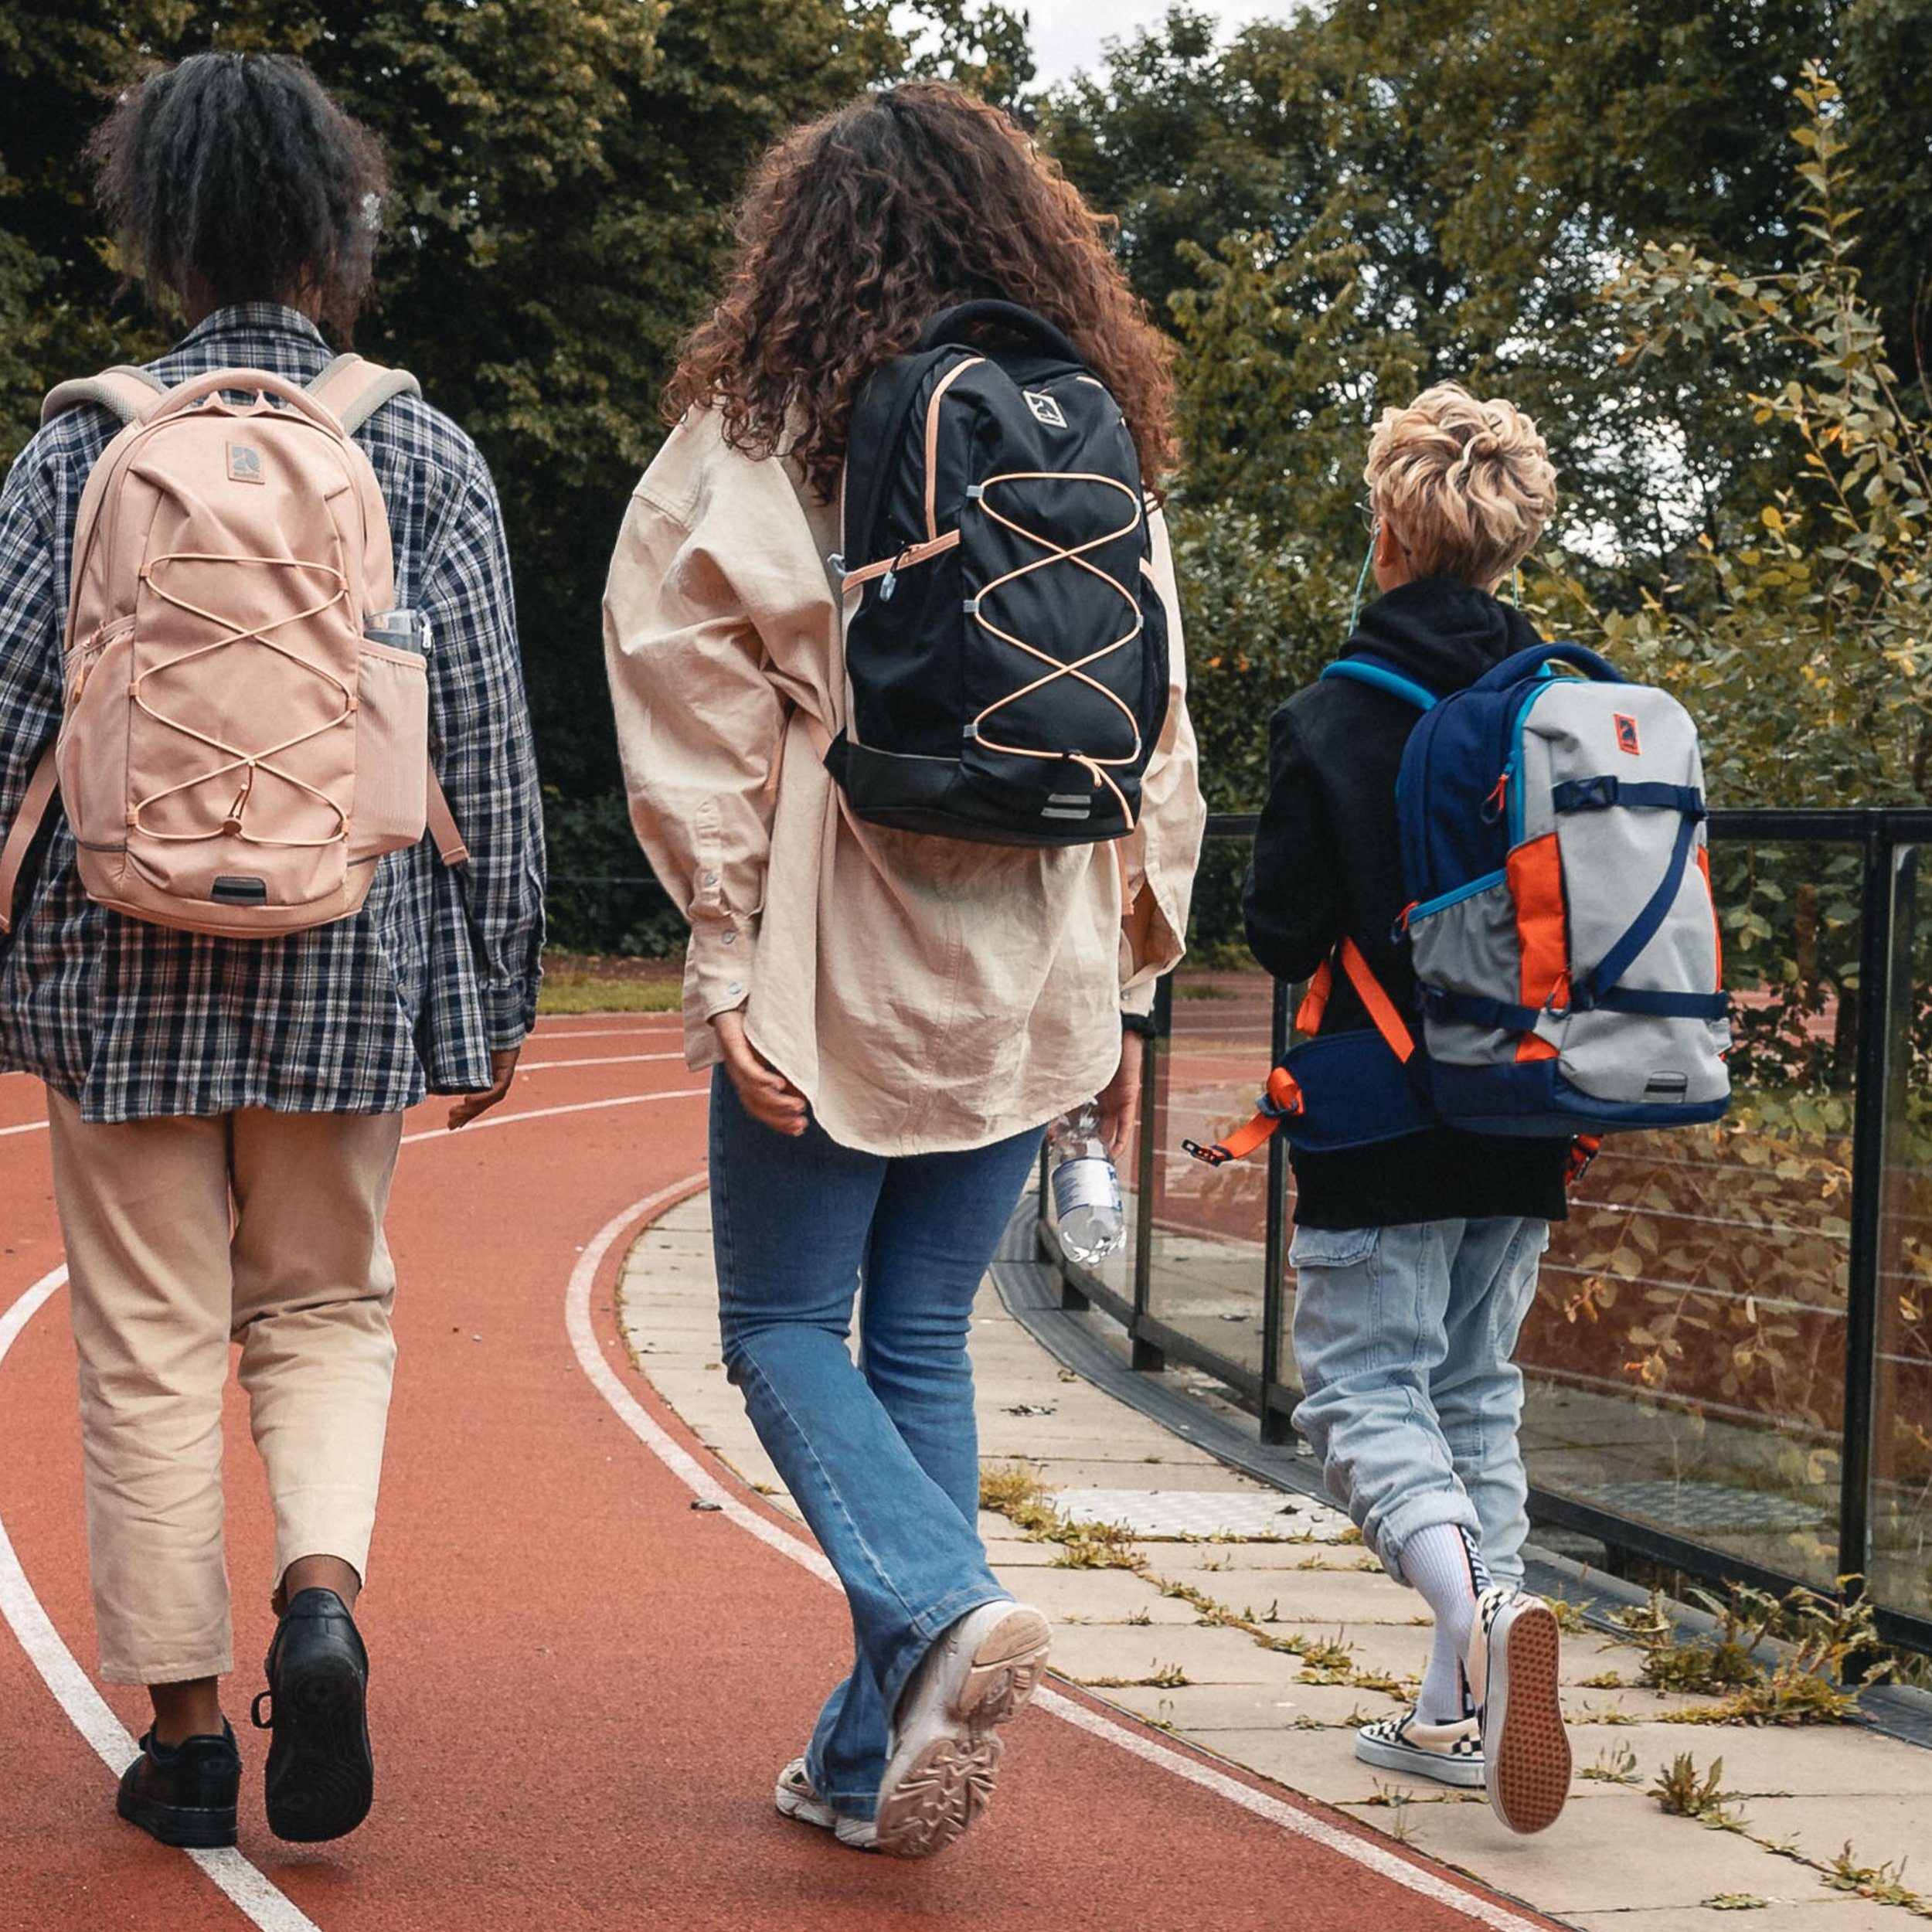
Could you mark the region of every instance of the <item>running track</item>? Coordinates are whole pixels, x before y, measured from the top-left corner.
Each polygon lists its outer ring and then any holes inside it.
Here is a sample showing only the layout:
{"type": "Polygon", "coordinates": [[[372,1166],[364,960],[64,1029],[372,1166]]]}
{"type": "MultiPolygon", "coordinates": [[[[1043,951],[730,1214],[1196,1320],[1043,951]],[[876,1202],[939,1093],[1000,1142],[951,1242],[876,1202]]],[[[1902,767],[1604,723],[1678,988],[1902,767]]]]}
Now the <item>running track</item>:
{"type": "Polygon", "coordinates": [[[849,1853],[770,1810],[772,1774],[801,1742],[848,1641],[842,1606],[801,1535],[713,1463],[631,1369],[614,1336],[610,1289],[634,1228],[689,1186],[702,1162],[703,1103],[668,1019],[546,1021],[509,1100],[485,1122],[452,1138],[436,1104],[411,1117],[391,1219],[402,1349],[381,1522],[361,1620],[371,1647],[379,1792],[370,1823],[338,1845],[294,1849],[266,1832],[258,1784],[266,1740],[243,1722],[268,1637],[269,1517],[240,1405],[230,1402],[228,1512],[240,1667],[228,1692],[246,1762],[240,1852],[192,1857],[158,1847],[112,1816],[112,1777],[146,1720],[140,1694],[94,1686],[73,1367],[38,1087],[0,1077],[0,1927],[6,1932],[488,1932],[665,1928],[685,1932],[902,1932],[940,1925],[1060,1932],[1152,1928],[1526,1932],[1544,1922],[1258,1781],[1229,1772],[1061,1689],[1014,1731],[996,1810],[961,1847],[930,1865],[901,1865],[849,1853]]]}

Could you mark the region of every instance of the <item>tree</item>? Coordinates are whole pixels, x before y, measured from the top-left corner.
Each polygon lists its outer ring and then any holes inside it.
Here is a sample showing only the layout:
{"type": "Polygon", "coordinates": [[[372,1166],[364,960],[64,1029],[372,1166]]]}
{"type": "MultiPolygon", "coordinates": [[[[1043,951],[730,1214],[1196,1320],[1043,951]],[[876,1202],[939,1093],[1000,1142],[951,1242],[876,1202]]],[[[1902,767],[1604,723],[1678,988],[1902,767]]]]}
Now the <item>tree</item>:
{"type": "MultiPolygon", "coordinates": [[[[81,135],[139,63],[219,46],[295,53],[386,139],[394,184],[375,297],[358,339],[368,352],[414,369],[430,397],[477,436],[498,479],[515,561],[526,661],[546,777],[571,796],[594,796],[617,780],[599,645],[598,604],[610,547],[629,489],[663,434],[656,401],[679,338],[703,310],[729,236],[732,206],[751,161],[784,128],[902,69],[902,47],[883,5],[832,0],[420,0],[412,6],[349,0],[80,0],[59,11],[0,0],[0,444],[14,448],[30,430],[40,393],[60,376],[158,350],[169,329],[116,292],[118,271],[90,212],[79,153],[81,135]]],[[[1018,77],[1009,19],[998,8],[940,6],[939,60],[978,53],[987,72],[1018,77]]]]}

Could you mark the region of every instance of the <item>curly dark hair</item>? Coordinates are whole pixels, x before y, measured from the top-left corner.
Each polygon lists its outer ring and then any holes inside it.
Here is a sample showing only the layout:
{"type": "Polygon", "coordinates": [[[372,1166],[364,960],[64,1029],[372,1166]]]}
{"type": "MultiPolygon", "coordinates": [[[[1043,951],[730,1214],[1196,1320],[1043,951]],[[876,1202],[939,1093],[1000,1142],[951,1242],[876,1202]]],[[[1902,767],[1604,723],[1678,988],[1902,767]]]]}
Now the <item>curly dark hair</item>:
{"type": "Polygon", "coordinates": [[[916,81],[870,95],[788,134],[765,155],[738,210],[736,255],[716,308],[687,338],[662,403],[668,421],[696,406],[719,409],[728,443],[755,456],[788,455],[822,500],[835,492],[855,398],[867,378],[885,359],[910,347],[928,318],[953,304],[992,296],[1024,304],[1058,325],[1116,396],[1134,437],[1145,481],[1152,488],[1172,461],[1171,347],[1132,293],[1107,245],[1104,222],[1011,117],[947,83],[916,81]]]}
{"type": "Polygon", "coordinates": [[[386,171],[377,138],[335,103],[305,63],[281,56],[213,51],[149,70],[128,89],[90,141],[100,206],[114,232],[131,280],[181,308],[199,295],[218,304],[299,299],[345,335],[352,328],[369,286],[386,171]]]}

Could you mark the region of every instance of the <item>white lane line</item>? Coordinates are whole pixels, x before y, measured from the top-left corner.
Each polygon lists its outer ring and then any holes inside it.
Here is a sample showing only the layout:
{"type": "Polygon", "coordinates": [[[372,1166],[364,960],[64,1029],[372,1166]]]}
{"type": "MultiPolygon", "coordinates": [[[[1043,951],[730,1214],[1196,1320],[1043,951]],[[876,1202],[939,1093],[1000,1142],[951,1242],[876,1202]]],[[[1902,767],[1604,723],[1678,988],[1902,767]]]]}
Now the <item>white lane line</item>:
{"type": "MultiPolygon", "coordinates": [[[[682,1061],[683,1053],[613,1053],[611,1057],[592,1061],[538,1061],[530,1066],[518,1066],[518,1076],[553,1073],[569,1066],[637,1066],[647,1061],[682,1061]]],[[[690,1100],[692,1094],[709,1094],[711,1088],[689,1088],[676,1094],[633,1094],[622,1100],[590,1100],[590,1107],[629,1107],[646,1100],[690,1100]]],[[[485,1114],[480,1127],[507,1127],[513,1121],[539,1121],[552,1113],[576,1113],[574,1107],[540,1107],[532,1113],[508,1113],[498,1121],[485,1114]]],[[[22,1127],[0,1127],[0,1140],[6,1140],[8,1134],[46,1134],[46,1121],[29,1121],[22,1127]]],[[[451,1094],[433,1094],[430,1100],[458,1100],[451,1094]]],[[[411,1134],[409,1140],[434,1140],[434,1134],[411,1134]]]]}
{"type": "Polygon", "coordinates": [[[454,1131],[443,1126],[404,1135],[402,1145],[440,1141],[452,1142],[479,1132],[526,1121],[634,1105],[709,1096],[710,1088],[706,1087],[561,1105],[502,1115],[488,1114],[454,1131]]]}
{"type": "Polygon", "coordinates": [[[573,1029],[552,1022],[540,1021],[529,1037],[541,1043],[572,1039],[607,1038],[637,1038],[657,1032],[682,1031],[682,1015],[675,1014],[641,1015],[635,1024],[624,1026],[573,1029]]]}
{"type": "MultiPolygon", "coordinates": [[[[1314,1842],[1414,1894],[1434,1900],[1498,1932],[1547,1932],[1535,1922],[1314,1815],[1289,1805],[1057,1692],[1042,1689],[1032,1702],[1053,1716],[1294,1835],[1314,1842]]],[[[647,1221],[693,1189],[689,1181],[660,1191],[619,1213],[600,1230],[579,1258],[566,1288],[566,1321],[572,1345],[583,1372],[628,1427],[700,1499],[715,1505],[728,1519],[822,1580],[837,1587],[837,1577],[821,1552],[743,1503],[658,1423],[623,1385],[598,1346],[590,1314],[590,1293],[602,1264],[616,1243],[638,1223],[647,1221]]]]}
{"type": "MultiPolygon", "coordinates": [[[[65,1714],[116,1778],[138,1751],[138,1743],[121,1723],[56,1631],[27,1578],[3,1523],[0,1521],[0,1614],[65,1714]]],[[[185,1854],[261,1932],[320,1932],[320,1928],[238,1850],[186,1851],[185,1854]]],[[[26,1290],[0,1318],[0,1366],[27,1324],[68,1279],[64,1264],[26,1290]]],[[[461,1131],[465,1134],[533,1119],[653,1101],[701,1097],[708,1087],[678,1092],[636,1096],[486,1117],[461,1131]]],[[[406,1135],[404,1145],[454,1138],[445,1128],[406,1135]]]]}
{"type": "MultiPolygon", "coordinates": [[[[0,1523],[0,1611],[29,1660],[74,1726],[117,1778],[138,1751],[138,1743],[120,1723],[57,1632],[29,1581],[3,1523],[0,1523]]],[[[185,1854],[261,1932],[320,1932],[311,1920],[238,1850],[189,1850],[185,1854]]],[[[29,1321],[68,1278],[63,1265],[26,1291],[0,1318],[0,1365],[29,1321]]]]}
{"type": "Polygon", "coordinates": [[[565,1069],[675,1061],[682,1062],[685,1056],[681,1052],[608,1056],[520,1063],[518,1069],[519,1076],[530,1073],[565,1069]]]}

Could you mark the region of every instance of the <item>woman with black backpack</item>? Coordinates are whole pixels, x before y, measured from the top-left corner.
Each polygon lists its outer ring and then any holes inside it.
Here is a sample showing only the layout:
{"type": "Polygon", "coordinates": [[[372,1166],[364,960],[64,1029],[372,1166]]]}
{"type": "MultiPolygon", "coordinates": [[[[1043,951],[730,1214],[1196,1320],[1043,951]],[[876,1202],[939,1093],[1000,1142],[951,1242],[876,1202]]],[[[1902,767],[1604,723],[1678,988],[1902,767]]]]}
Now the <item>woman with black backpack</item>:
{"type": "Polygon", "coordinates": [[[858,1848],[925,1856],[957,1839],[982,1808],[999,1760],[996,1728],[1024,1706],[1045,1665],[1049,1630],[992,1575],[977,1531],[979,1473],[967,1334],[972,1301],[1053,1118],[1097,1094],[1111,1148],[1124,1146],[1138,1106],[1138,1018],[1180,952],[1202,824],[1171,566],[1153,489],[1171,454],[1167,354],[1107,250],[1098,220],[1010,119],[947,86],[916,83],[871,97],[791,135],[767,156],[740,213],[738,253],[716,308],[689,340],[665,400],[674,428],[630,504],[606,594],[606,646],[635,826],[657,873],[692,922],[685,999],[689,1057],[713,1073],[710,1167],[725,1360],[760,1437],[848,1590],[858,1655],[776,1793],[778,1808],[858,1848]],[[862,1279],[860,1364],[847,1340],[862,1279]]]}

